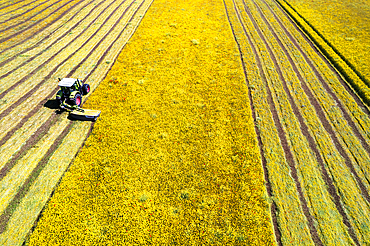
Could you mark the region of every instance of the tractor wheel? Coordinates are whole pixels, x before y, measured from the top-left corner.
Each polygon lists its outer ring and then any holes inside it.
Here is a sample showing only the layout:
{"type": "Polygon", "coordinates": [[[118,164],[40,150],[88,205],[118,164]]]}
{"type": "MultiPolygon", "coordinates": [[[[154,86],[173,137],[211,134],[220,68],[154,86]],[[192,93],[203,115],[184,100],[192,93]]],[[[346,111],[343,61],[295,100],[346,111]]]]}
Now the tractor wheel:
{"type": "Polygon", "coordinates": [[[80,94],[78,93],[77,92],[75,96],[71,101],[73,102],[71,103],[78,106],[78,107],[80,106],[82,102],[82,98],[80,94]]]}
{"type": "Polygon", "coordinates": [[[83,94],[85,95],[89,93],[90,89],[90,88],[89,84],[83,84],[82,91],[83,89],[83,94]]]}

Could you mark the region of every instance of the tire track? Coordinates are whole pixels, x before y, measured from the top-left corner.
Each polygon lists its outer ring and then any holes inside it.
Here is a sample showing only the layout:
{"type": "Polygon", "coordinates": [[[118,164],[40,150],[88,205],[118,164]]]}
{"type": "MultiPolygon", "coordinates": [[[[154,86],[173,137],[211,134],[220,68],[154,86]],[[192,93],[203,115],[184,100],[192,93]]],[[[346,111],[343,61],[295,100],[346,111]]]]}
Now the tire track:
{"type": "MultiPolygon", "coordinates": [[[[267,167],[267,163],[262,146],[263,146],[259,130],[255,124],[254,127],[256,132],[261,159],[264,172],[264,177],[266,184],[266,189],[269,197],[272,197],[272,188],[267,167]]],[[[246,68],[239,41],[238,40],[233,26],[229,16],[228,11],[225,0],[223,2],[226,13],[227,18],[230,25],[233,36],[238,48],[244,74],[246,83],[250,89],[250,86],[247,75],[246,68]]],[[[275,202],[272,202],[270,209],[276,241],[279,246],[282,246],[281,236],[281,232],[278,225],[277,218],[277,207],[275,202]]],[[[253,118],[255,123],[257,123],[255,108],[253,99],[251,94],[251,90],[248,89],[248,96],[252,113],[253,118]]]]}
{"type": "MultiPolygon", "coordinates": [[[[3,92],[0,93],[0,100],[7,94],[14,89],[26,81],[41,69],[49,63],[59,54],[67,47],[84,34],[88,29],[91,25],[93,25],[100,15],[97,15],[83,31],[81,32],[73,39],[62,48],[37,67],[27,75],[15,83],[3,92]]],[[[52,47],[58,42],[61,40],[57,39],[53,42],[53,43],[37,54],[33,57],[23,63],[7,73],[6,75],[0,76],[0,79],[2,79],[9,75],[16,70],[21,68],[22,67],[26,64],[35,59],[42,54],[48,49],[52,47]]],[[[82,19],[71,28],[67,31],[69,32],[71,31],[78,26],[81,22],[87,18],[87,15],[86,18],[82,19]]],[[[112,2],[100,13],[104,13],[114,2],[112,2]]],[[[101,2],[95,6],[94,9],[89,12],[89,14],[99,6],[104,2],[101,2]]],[[[104,25],[104,24],[103,24],[91,37],[95,35],[104,25]]],[[[59,63],[56,67],[56,68],[65,62],[65,59],[63,62],[59,63]]],[[[78,50],[76,50],[75,53],[72,53],[71,56],[72,57],[78,50]]],[[[85,40],[87,41],[83,44],[86,44],[88,40],[85,40]]],[[[111,16],[109,16],[107,20],[108,20],[111,16]]],[[[0,119],[2,118],[0,113],[0,119]]],[[[114,12],[112,12],[112,16],[113,15],[114,12]]],[[[66,59],[66,60],[70,58],[70,57],[66,59]]],[[[83,47],[82,45],[81,48],[83,47]]]]}
{"type": "MultiPolygon", "coordinates": [[[[306,138],[309,143],[310,147],[314,152],[318,162],[322,168],[323,176],[329,192],[332,197],[337,209],[343,218],[343,222],[348,228],[350,235],[357,245],[360,245],[358,239],[355,234],[354,230],[341,204],[341,200],[337,192],[333,181],[330,177],[325,168],[325,165],[319,150],[314,139],[311,135],[308,127],[299,109],[295,103],[293,98],[287,86],[287,84],[280,67],[274,54],[268,43],[265,39],[260,29],[254,19],[247,6],[244,4],[247,13],[249,17],[252,21],[255,28],[264,42],[267,48],[277,70],[280,79],[283,83],[284,91],[288,96],[290,105],[292,106],[294,113],[299,121],[301,129],[301,131],[306,138]]],[[[301,84],[303,89],[308,96],[311,103],[315,108],[321,122],[327,131],[325,124],[330,124],[327,120],[323,122],[322,118],[326,117],[325,116],[319,104],[312,94],[301,75],[292,59],[282,43],[266,19],[258,8],[257,4],[252,0],[252,1],[257,7],[262,18],[277,41],[280,47],[284,52],[290,63],[301,84]]],[[[340,153],[344,152],[342,147],[340,153]]],[[[348,157],[347,157],[346,161],[350,161],[348,157]]],[[[331,128],[333,134],[335,133],[331,128]]]]}
{"type": "MultiPolygon", "coordinates": [[[[29,29],[30,29],[46,19],[47,18],[56,13],[61,9],[67,5],[74,0],[69,0],[69,1],[55,10],[47,16],[35,22],[26,28],[24,28],[24,29],[14,33],[7,37],[0,39],[0,44],[13,38],[19,35],[29,29]]],[[[64,14],[68,12],[73,8],[80,3],[84,1],[85,0],[81,0],[78,2],[70,8],[65,11],[58,16],[60,17],[56,19],[52,22],[54,22],[61,18],[64,14]]],[[[33,34],[33,37],[36,33],[37,35],[37,32],[33,34]]],[[[39,30],[40,33],[43,30],[39,30]]],[[[53,23],[48,24],[49,25],[53,23]]]]}

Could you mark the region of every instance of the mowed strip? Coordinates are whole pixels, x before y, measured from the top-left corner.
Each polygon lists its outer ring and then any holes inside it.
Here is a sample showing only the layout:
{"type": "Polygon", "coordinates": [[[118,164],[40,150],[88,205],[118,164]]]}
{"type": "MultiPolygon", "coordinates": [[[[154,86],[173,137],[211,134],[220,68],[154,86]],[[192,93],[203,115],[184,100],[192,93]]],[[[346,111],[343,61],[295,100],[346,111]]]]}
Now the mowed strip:
{"type": "MultiPolygon", "coordinates": [[[[285,154],[267,159],[267,170],[275,170],[276,158],[286,157],[299,197],[299,202],[308,225],[311,239],[303,237],[300,221],[291,213],[291,219],[286,222],[286,215],[278,214],[277,219],[281,233],[282,244],[306,245],[314,242],[319,245],[336,244],[346,245],[365,243],[369,233],[368,226],[369,196],[368,169],[369,155],[368,135],[363,130],[363,124],[369,120],[368,111],[355,94],[349,92],[340,81],[341,77],[335,74],[326,60],[315,51],[313,47],[273,1],[252,0],[248,1],[226,1],[230,14],[230,20],[235,29],[234,33],[243,53],[249,77],[250,86],[254,89],[252,95],[255,100],[256,111],[264,112],[265,105],[259,99],[267,97],[272,113],[276,112],[272,122],[268,114],[256,117],[259,122],[262,141],[265,154],[274,153],[270,148],[272,131],[265,125],[274,122],[285,154]],[[348,99],[341,101],[338,92],[347,93],[348,99]],[[260,74],[263,82],[256,78],[256,74],[260,74]],[[247,50],[248,44],[253,50],[247,50]],[[335,83],[336,89],[330,88],[335,83]],[[325,76],[320,71],[326,71],[325,76]],[[256,68],[257,63],[258,70],[253,72],[256,68]],[[266,87],[266,92],[261,88],[266,87]],[[330,74],[330,80],[326,75],[330,74]]],[[[277,196],[279,206],[286,210],[287,202],[292,204],[292,200],[281,199],[277,196]]],[[[278,177],[271,176],[271,184],[279,182],[283,176],[282,171],[278,177]]],[[[285,178],[285,183],[289,184],[290,180],[285,178]]],[[[274,186],[271,191],[274,197],[274,186]]]]}
{"type": "MultiPolygon", "coordinates": [[[[104,77],[124,45],[134,32],[152,1],[130,2],[121,1],[121,8],[117,7],[110,13],[112,22],[101,28],[104,32],[91,37],[93,47],[77,52],[62,62],[62,66],[56,72],[50,69],[48,76],[55,76],[49,85],[43,85],[45,89],[45,94],[30,98],[24,95],[20,102],[21,103],[25,100],[33,101],[32,105],[16,107],[9,111],[11,121],[8,130],[6,127],[7,121],[2,121],[5,133],[2,132],[1,147],[3,157],[0,172],[2,181],[10,181],[16,185],[15,189],[6,189],[1,192],[2,204],[6,207],[0,216],[0,226],[1,232],[0,241],[2,245],[14,245],[21,244],[35,221],[59,179],[74,157],[85,138],[91,126],[91,122],[76,122],[72,125],[66,114],[55,114],[53,107],[43,107],[46,101],[55,98],[57,77],[78,77],[91,85],[93,91],[104,77]],[[18,175],[16,171],[19,166],[27,167],[25,175],[18,175]],[[39,195],[29,195],[29,191],[42,189],[41,200],[39,195]],[[51,179],[41,173],[48,172],[55,172],[51,179]],[[63,142],[67,142],[70,144],[57,146],[63,142]],[[63,153],[63,158],[58,157],[59,153],[63,153]],[[41,151],[35,152],[35,147],[41,151]],[[24,113],[19,115],[19,110],[24,113]],[[72,143],[76,144],[67,148],[72,143]]],[[[42,80],[49,82],[49,78],[42,80]]]]}
{"type": "Polygon", "coordinates": [[[85,145],[67,172],[50,200],[29,240],[28,245],[51,244],[97,244],[101,242],[124,245],[131,244],[208,244],[213,243],[226,244],[275,245],[271,223],[269,204],[264,185],[263,172],[245,80],[238,51],[232,36],[222,2],[201,0],[189,2],[155,0],[139,28],[128,45],[124,49],[105,79],[85,104],[88,108],[99,108],[102,113],[85,145]]]}

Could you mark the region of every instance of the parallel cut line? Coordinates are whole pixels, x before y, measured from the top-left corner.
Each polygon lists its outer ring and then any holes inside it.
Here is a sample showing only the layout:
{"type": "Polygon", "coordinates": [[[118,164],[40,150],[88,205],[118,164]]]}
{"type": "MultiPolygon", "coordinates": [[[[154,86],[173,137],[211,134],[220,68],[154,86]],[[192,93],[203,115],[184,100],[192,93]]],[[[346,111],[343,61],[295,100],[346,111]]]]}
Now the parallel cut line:
{"type": "MultiPolygon", "coordinates": [[[[331,63],[328,60],[306,35],[297,25],[280,5],[280,3],[275,0],[273,0],[276,4],[276,5],[286,17],[287,19],[295,28],[301,35],[301,36],[312,49],[316,51],[316,53],[322,60],[336,77],[343,87],[346,89],[347,93],[351,95],[358,107],[362,109],[362,110],[366,115],[370,116],[370,109],[362,101],[358,94],[354,92],[354,90],[343,78],[335,69],[331,63]]],[[[295,45],[301,52],[301,47],[292,36],[288,30],[286,30],[284,26],[269,5],[265,1],[265,3],[274,15],[276,19],[283,28],[289,37],[292,37],[292,41],[295,45]]],[[[315,75],[317,71],[320,76],[322,75],[318,72],[316,68],[312,63],[311,59],[302,51],[302,54],[309,65],[314,67],[315,75]]],[[[327,84],[323,86],[328,86],[329,90],[331,90],[327,84]]],[[[336,94],[333,95],[336,97],[336,94]]]]}
{"type": "MultiPolygon", "coordinates": [[[[19,85],[23,83],[51,61],[59,54],[68,46],[87,31],[90,26],[94,24],[95,20],[99,18],[100,15],[97,15],[84,30],[77,35],[75,39],[70,40],[63,48],[64,49],[60,49],[37,67],[27,75],[15,83],[3,92],[0,93],[0,99],[1,99],[8,93],[19,86],[19,85]]],[[[2,79],[9,75],[16,70],[21,68],[22,67],[26,64],[35,59],[43,53],[49,48],[53,46],[56,43],[60,41],[57,39],[50,45],[42,51],[37,54],[33,57],[23,63],[12,70],[8,73],[0,77],[0,79],[2,79]]],[[[78,26],[82,21],[86,19],[87,18],[83,18],[70,29],[67,31],[70,31],[78,26]]],[[[78,50],[77,50],[73,53],[65,60],[56,66],[56,68],[62,64],[68,59],[74,55],[78,50]]],[[[93,10],[91,10],[89,14],[99,6],[104,2],[101,2],[95,6],[93,10]]],[[[107,7],[103,9],[102,13],[114,3],[114,1],[107,6],[107,7]]],[[[107,19],[108,20],[120,6],[118,6],[107,19]]],[[[90,38],[96,34],[104,25],[104,24],[90,37],[90,38]]],[[[88,41],[88,39],[86,39],[85,43],[82,45],[85,45],[88,41]]],[[[81,45],[80,49],[83,47],[81,45]]],[[[0,120],[1,118],[1,113],[0,115],[0,120]]],[[[124,3],[123,1],[122,4],[124,3]]]]}
{"type": "MultiPolygon", "coordinates": [[[[11,130],[13,133],[18,129],[23,126],[23,125],[27,120],[25,119],[28,119],[40,109],[43,105],[46,102],[47,98],[51,98],[56,92],[59,88],[56,88],[43,100],[19,123],[11,130]]],[[[85,80],[87,80],[98,67],[102,62],[106,55],[109,51],[115,42],[118,40],[119,36],[116,37],[116,38],[105,51],[101,57],[99,59],[97,63],[97,66],[94,67],[86,77],[85,80]]],[[[85,57],[85,59],[80,62],[67,76],[67,77],[72,76],[72,75],[77,68],[80,67],[87,58],[87,57],[91,56],[91,55],[94,50],[95,49],[92,49],[89,54],[85,57]]],[[[1,143],[5,143],[5,141],[11,137],[11,133],[8,133],[5,138],[1,140],[1,143]]],[[[127,26],[127,23],[126,25],[121,31],[119,35],[123,35],[122,34],[125,30],[127,26]]],[[[136,16],[134,15],[128,20],[131,21],[136,16]]],[[[138,13],[136,12],[139,10],[137,9],[134,14],[138,13]]],[[[125,10],[127,11],[130,7],[129,7],[125,10]]],[[[122,18],[125,13],[120,17],[122,18]]],[[[130,6],[134,3],[133,1],[130,6]]],[[[117,20],[116,24],[116,26],[118,22],[117,20]]]]}
{"type": "MultiPolygon", "coordinates": [[[[276,20],[294,45],[299,51],[304,58],[306,62],[310,67],[313,71],[318,80],[322,85],[327,92],[334,100],[341,111],[345,120],[346,120],[348,124],[352,129],[355,135],[359,140],[366,152],[370,155],[370,147],[369,145],[363,136],[359,131],[355,123],[350,116],[342,103],[337,96],[329,86],[325,80],[304,51],[302,49],[295,39],[285,27],[280,20],[265,1],[263,1],[267,6],[271,12],[274,16],[276,20]]],[[[365,106],[356,95],[350,90],[353,93],[350,93],[354,98],[359,107],[363,109],[364,113],[370,116],[370,113],[365,106]]],[[[290,56],[288,56],[290,63],[294,64],[294,69],[298,69],[295,65],[290,56]]],[[[322,59],[327,63],[329,68],[333,69],[331,65],[327,62],[325,58],[322,59]]],[[[312,42],[307,40],[307,42],[312,46],[312,42]]],[[[284,51],[287,55],[287,51],[284,46],[284,51]]],[[[336,74],[338,79],[341,77],[336,74]]],[[[344,87],[348,87],[347,83],[344,87]]],[[[262,18],[267,21],[265,17],[262,18]]],[[[317,53],[321,56],[321,55],[318,51],[317,53]]],[[[268,24],[271,29],[273,28],[268,24]]],[[[306,35],[301,35],[304,37],[306,35]]],[[[302,78],[299,73],[300,78],[302,78]]],[[[276,36],[276,34],[273,35],[276,36]]],[[[260,9],[259,10],[261,13],[260,9]]]]}
{"type": "MultiPolygon", "coordinates": [[[[19,40],[12,45],[7,47],[2,50],[0,50],[0,55],[4,55],[5,52],[23,44],[28,41],[33,39],[33,37],[34,37],[41,33],[41,34],[45,32],[46,29],[50,27],[54,24],[58,22],[61,18],[71,11],[77,6],[81,3],[85,2],[82,0],[73,6],[68,10],[64,12],[58,17],[47,23],[47,24],[44,28],[37,31],[32,36],[27,36],[26,38],[19,40]]],[[[46,39],[48,38],[60,29],[61,29],[63,25],[59,25],[59,26],[43,37],[41,41],[37,42],[37,45],[41,43],[46,39]]],[[[22,54],[28,51],[29,51],[28,47],[27,49],[28,50],[23,52],[23,49],[19,49],[22,50],[17,54],[22,54]]],[[[73,19],[73,15],[70,19],[63,22],[61,23],[65,23],[73,19]]],[[[76,13],[78,13],[84,8],[80,8],[80,10],[76,13]]],[[[84,7],[89,5],[90,3],[84,5],[84,7]]]]}
{"type": "MultiPolygon", "coordinates": [[[[355,178],[361,190],[362,194],[370,204],[370,197],[368,192],[365,186],[355,170],[350,158],[339,141],[332,127],[319,103],[305,82],[299,71],[285,47],[281,42],[274,31],[272,29],[272,32],[277,41],[278,41],[279,45],[284,52],[287,57],[301,84],[312,105],[313,105],[315,109],[319,119],[327,132],[328,132],[338,151],[342,156],[346,164],[351,171],[355,178]]],[[[300,116],[298,119],[302,117],[299,111],[297,106],[295,104],[292,100],[291,106],[293,102],[297,109],[300,116]]],[[[323,78],[319,76],[319,80],[323,80],[323,78]]],[[[289,97],[293,100],[293,99],[289,92],[289,97]]],[[[273,29],[272,28],[268,22],[269,28],[273,29]]],[[[277,64],[275,56],[274,60],[277,64]]],[[[264,18],[263,14],[262,16],[263,20],[264,18]]],[[[264,38],[262,39],[266,42],[264,38]]],[[[271,53],[273,52],[269,49],[271,53]]],[[[281,71],[279,67],[280,73],[281,71]]]]}
{"type": "MultiPolygon", "coordinates": [[[[49,34],[32,46],[20,51],[9,58],[1,62],[0,63],[0,67],[1,67],[17,58],[19,56],[35,48],[40,46],[43,42],[51,37],[56,32],[63,26],[61,24],[59,27],[54,30],[49,34]]],[[[0,76],[0,80],[8,76],[16,70],[25,65],[25,64],[30,62],[46,51],[48,49],[58,42],[58,38],[56,40],[44,49],[37,54],[11,70],[8,72],[0,76]]],[[[64,32],[64,34],[68,33],[72,31],[83,21],[98,7],[104,2],[99,2],[99,3],[95,5],[93,9],[83,18],[81,19],[74,25],[71,28],[64,32]]],[[[94,2],[87,1],[87,3],[77,11],[75,15],[78,15],[82,10],[96,1],[96,0],[92,1],[94,2]]],[[[64,23],[66,23],[73,19],[75,17],[70,17],[72,18],[64,23]]],[[[0,95],[0,100],[2,97],[3,91],[0,95]]],[[[24,40],[25,41],[31,39],[30,37],[24,40]]]]}
{"type": "MultiPolygon", "coordinates": [[[[257,136],[258,144],[260,152],[260,155],[264,172],[264,177],[266,184],[265,184],[267,192],[269,197],[272,197],[272,186],[270,181],[266,158],[265,159],[264,153],[260,130],[257,127],[254,123],[254,128],[257,136]]],[[[235,41],[237,45],[245,79],[246,85],[250,88],[248,77],[246,70],[246,67],[239,41],[238,41],[232,22],[231,22],[225,0],[222,0],[226,11],[226,15],[231,28],[232,33],[235,41]]],[[[276,242],[280,246],[282,246],[281,236],[281,232],[278,225],[277,218],[277,206],[274,200],[271,204],[270,210],[274,229],[276,242]]],[[[255,123],[257,122],[255,109],[253,98],[251,94],[251,90],[248,89],[248,95],[253,118],[255,123]]]]}
{"type": "MultiPolygon", "coordinates": [[[[28,21],[36,16],[40,14],[49,8],[50,8],[54,5],[55,5],[61,1],[63,0],[59,0],[55,2],[48,6],[45,6],[45,8],[35,13],[32,13],[35,15],[30,16],[25,19],[14,24],[6,27],[6,28],[0,30],[0,33],[16,27],[28,21]]],[[[23,17],[21,16],[30,12],[34,9],[45,3],[47,3],[50,1],[45,1],[32,8],[28,9],[24,12],[17,15],[15,15],[8,19],[4,21],[0,22],[0,25],[15,19],[21,17],[23,17]]]]}
{"type": "MultiPolygon", "coordinates": [[[[6,6],[1,6],[0,4],[0,10],[4,9],[17,4],[21,2],[23,2],[23,0],[19,0],[18,2],[14,2],[8,5],[4,4],[2,4],[6,6]]],[[[34,0],[36,1],[38,0],[34,0]]]]}
{"type": "MultiPolygon", "coordinates": [[[[60,134],[39,163],[38,163],[36,167],[26,180],[19,190],[0,217],[0,223],[1,221],[0,229],[0,233],[3,233],[5,231],[8,221],[10,220],[13,213],[12,207],[17,204],[19,204],[22,198],[26,196],[29,189],[37,178],[42,170],[44,169],[50,158],[52,153],[54,153],[58,148],[59,144],[65,137],[67,135],[72,122],[69,122],[67,126],[64,131],[60,134]]],[[[102,57],[100,58],[98,63],[101,63],[106,55],[115,43],[123,33],[128,25],[128,22],[124,28],[120,31],[118,36],[115,39],[105,51],[102,57]]],[[[145,1],[142,1],[138,8],[135,11],[129,20],[130,23],[135,17],[137,13],[143,5],[145,1]]],[[[125,12],[128,10],[135,1],[133,1],[130,5],[125,12]]],[[[90,77],[92,73],[91,71],[88,76],[84,79],[88,79],[89,75],[90,77]]],[[[71,71],[68,76],[72,75],[74,71],[71,71]]],[[[56,115],[57,119],[59,119],[61,115],[56,115]]],[[[111,30],[113,30],[116,25],[114,25],[111,30]]],[[[94,70],[98,67],[96,66],[93,70],[94,70]]],[[[120,22],[116,22],[117,25],[120,22]]],[[[48,124],[46,121],[44,124],[48,124]]],[[[122,19],[123,14],[120,19],[122,19]]],[[[79,65],[83,63],[82,61],[79,65]]]]}
{"type": "MultiPolygon", "coordinates": [[[[270,108],[271,113],[272,111],[274,121],[284,152],[287,162],[291,169],[291,175],[293,178],[298,192],[301,205],[304,214],[307,219],[310,232],[312,239],[316,245],[324,245],[318,235],[317,230],[314,224],[312,215],[311,215],[305,198],[302,191],[302,188],[299,181],[296,168],[296,164],[292,153],[289,146],[286,136],[286,134],[280,121],[276,107],[272,97],[272,93],[268,84],[268,81],[264,72],[260,58],[256,49],[252,41],[250,36],[248,35],[240,16],[240,13],[236,10],[240,23],[243,27],[244,33],[247,37],[252,48],[254,52],[257,64],[261,77],[266,85],[266,89],[268,93],[268,98],[267,98],[270,108]]],[[[258,28],[252,16],[250,15],[249,10],[246,10],[249,17],[255,27],[256,30],[268,49],[270,49],[266,41],[262,35],[261,37],[261,32],[258,28]]],[[[237,8],[235,5],[235,1],[233,0],[235,9],[237,8]]]]}
{"type": "MultiPolygon", "coordinates": [[[[33,1],[28,3],[24,5],[10,11],[7,11],[3,13],[5,14],[0,14],[0,18],[5,15],[7,15],[11,14],[11,13],[23,8],[27,7],[29,5],[34,4],[32,3],[36,2],[40,0],[35,0],[33,1]]],[[[10,20],[18,17],[19,16],[24,14],[30,11],[48,1],[48,0],[45,1],[39,4],[32,8],[26,8],[26,11],[22,13],[17,14],[13,16],[9,19],[8,20],[10,20]]],[[[1,24],[7,21],[7,20],[1,22],[0,23],[1,24]]]]}
{"type": "MultiPolygon", "coordinates": [[[[44,78],[29,91],[23,95],[23,96],[1,113],[0,114],[0,119],[4,118],[5,117],[15,108],[37,91],[58,69],[61,64],[63,64],[72,57],[86,45],[90,40],[91,39],[86,39],[80,47],[72,53],[66,58],[56,66],[52,69],[50,71],[44,78]]],[[[116,22],[112,28],[108,31],[102,39],[100,39],[99,43],[93,46],[95,47],[90,51],[89,55],[91,55],[92,51],[105,39],[112,30],[118,23],[119,21],[132,5],[135,2],[133,1],[125,10],[121,16],[116,22]]],[[[122,5],[127,0],[123,0],[105,20],[102,24],[93,34],[90,38],[96,35],[106,23],[116,12],[122,5]]],[[[37,68],[39,69],[45,66],[43,63],[41,67],[41,65],[37,68]]],[[[54,93],[56,92],[57,88],[56,88],[52,91],[56,91],[54,93]]],[[[0,99],[4,97],[3,95],[0,99]]],[[[13,89],[16,88],[15,86],[13,89]]],[[[55,56],[57,55],[56,53],[55,56]]]]}
{"type": "MultiPolygon", "coordinates": [[[[319,150],[316,145],[316,142],[309,132],[309,129],[304,119],[291,94],[281,70],[280,66],[274,54],[266,40],[257,24],[253,19],[253,23],[260,36],[264,42],[267,48],[276,68],[278,72],[279,78],[283,83],[284,90],[288,96],[290,105],[292,106],[293,111],[300,123],[301,131],[306,138],[308,142],[310,147],[315,154],[316,158],[318,162],[322,168],[323,176],[329,192],[335,202],[337,209],[343,218],[343,222],[348,228],[350,235],[357,245],[360,245],[358,239],[355,234],[354,230],[341,204],[340,198],[336,191],[335,187],[325,168],[325,165],[319,150]]],[[[259,9],[256,3],[252,0],[257,7],[262,18],[277,41],[279,46],[284,52],[289,61],[305,92],[308,96],[312,105],[314,106],[319,116],[319,118],[324,126],[325,128],[325,123],[330,125],[328,121],[322,122],[322,120],[325,116],[317,101],[313,96],[311,92],[308,88],[302,77],[295,64],[292,60],[289,54],[266,19],[259,9]]],[[[253,18],[248,8],[247,13],[251,19],[253,18]]],[[[342,149],[343,153],[345,151],[342,149]]]]}
{"type": "MultiPolygon", "coordinates": [[[[47,16],[35,22],[31,25],[26,28],[14,33],[7,37],[0,39],[0,43],[4,43],[4,42],[9,40],[19,35],[29,29],[37,25],[44,20],[52,15],[56,13],[62,8],[74,0],[69,0],[69,1],[61,6],[57,9],[52,12],[47,16]]],[[[80,3],[84,1],[85,0],[81,0],[78,2],[70,8],[65,11],[59,15],[60,16],[56,18],[51,22],[46,25],[50,25],[59,19],[66,13],[68,12],[73,8],[80,3]]],[[[39,31],[33,34],[34,35],[35,35],[39,32],[41,32],[44,30],[39,30],[39,31]]]]}

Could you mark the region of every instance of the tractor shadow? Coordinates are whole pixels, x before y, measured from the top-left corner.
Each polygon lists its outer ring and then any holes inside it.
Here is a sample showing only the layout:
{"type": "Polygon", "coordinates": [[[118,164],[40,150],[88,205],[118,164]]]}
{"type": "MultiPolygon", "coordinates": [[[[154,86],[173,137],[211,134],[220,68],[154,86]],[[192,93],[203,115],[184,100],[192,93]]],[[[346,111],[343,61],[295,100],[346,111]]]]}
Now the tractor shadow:
{"type": "Polygon", "coordinates": [[[59,106],[59,101],[55,99],[51,99],[47,101],[43,106],[50,109],[55,110],[56,113],[59,114],[63,113],[64,111],[59,108],[60,104],[59,106]]]}

